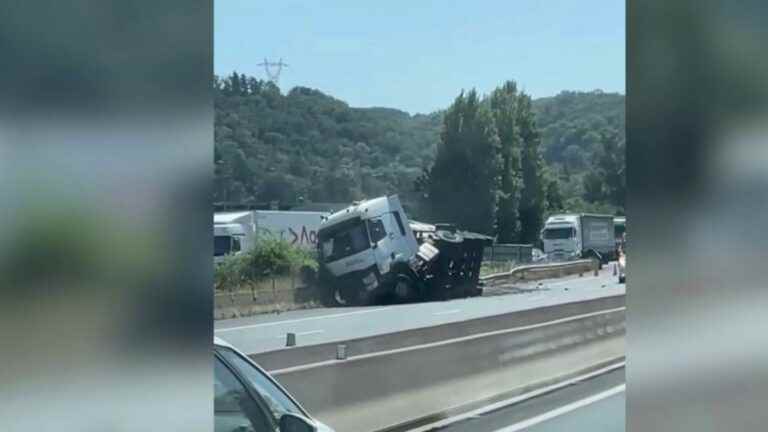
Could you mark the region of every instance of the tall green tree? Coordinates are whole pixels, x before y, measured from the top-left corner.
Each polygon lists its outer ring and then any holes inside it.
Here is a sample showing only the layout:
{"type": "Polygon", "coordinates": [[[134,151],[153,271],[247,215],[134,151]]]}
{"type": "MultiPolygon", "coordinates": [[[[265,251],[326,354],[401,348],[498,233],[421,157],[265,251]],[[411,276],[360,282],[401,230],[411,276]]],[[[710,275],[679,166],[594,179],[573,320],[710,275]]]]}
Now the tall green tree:
{"type": "Polygon", "coordinates": [[[584,199],[592,203],[604,201],[620,209],[625,208],[626,182],[626,154],[625,143],[621,135],[613,130],[603,130],[600,134],[600,146],[593,156],[592,171],[585,176],[583,181],[584,189],[584,199]]]}
{"type": "Polygon", "coordinates": [[[500,190],[497,217],[497,240],[502,243],[511,243],[517,241],[520,233],[519,214],[518,209],[520,198],[520,190],[522,181],[520,177],[520,137],[517,124],[517,104],[518,92],[516,82],[508,81],[493,91],[490,97],[490,105],[500,141],[501,170],[500,177],[500,190]]]}
{"type": "Polygon", "coordinates": [[[520,240],[526,243],[533,243],[538,239],[540,231],[543,225],[543,218],[545,206],[544,162],[540,151],[541,137],[536,125],[535,117],[532,108],[531,97],[522,92],[518,98],[517,121],[522,145],[521,152],[521,167],[523,183],[519,208],[521,229],[520,240]]]}
{"type": "Polygon", "coordinates": [[[613,130],[608,130],[601,134],[601,150],[599,160],[599,164],[604,177],[605,191],[608,202],[622,209],[625,207],[626,187],[626,149],[625,142],[619,133],[613,130]]]}
{"type": "Polygon", "coordinates": [[[465,229],[491,234],[495,231],[495,219],[500,181],[499,174],[501,166],[500,143],[490,110],[482,104],[474,88],[465,95],[463,91],[456,99],[453,104],[445,113],[443,127],[435,161],[429,175],[429,190],[428,199],[430,211],[433,220],[451,222],[455,223],[465,229]]]}
{"type": "Polygon", "coordinates": [[[583,197],[586,202],[593,203],[603,201],[605,198],[603,175],[595,170],[593,170],[585,174],[582,181],[584,190],[583,197]]]}
{"type": "Polygon", "coordinates": [[[546,196],[546,211],[549,213],[554,213],[562,211],[565,207],[565,201],[562,193],[560,189],[559,181],[555,178],[551,178],[547,181],[546,196]]]}

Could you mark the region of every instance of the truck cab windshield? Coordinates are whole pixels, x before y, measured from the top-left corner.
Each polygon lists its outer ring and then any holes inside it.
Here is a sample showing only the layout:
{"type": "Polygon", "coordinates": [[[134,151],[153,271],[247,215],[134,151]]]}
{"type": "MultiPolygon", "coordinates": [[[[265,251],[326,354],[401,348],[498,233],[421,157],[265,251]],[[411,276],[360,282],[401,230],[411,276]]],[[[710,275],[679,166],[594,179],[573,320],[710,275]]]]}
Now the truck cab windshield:
{"type": "Polygon", "coordinates": [[[354,218],[321,230],[318,234],[318,239],[322,256],[328,262],[334,261],[363,251],[370,248],[371,244],[365,223],[359,218],[354,218]]]}
{"type": "Polygon", "coordinates": [[[545,229],[544,234],[544,239],[549,240],[557,240],[568,239],[574,237],[574,229],[571,227],[564,227],[562,228],[549,228],[545,229]]]}
{"type": "Polygon", "coordinates": [[[218,257],[226,255],[231,253],[241,251],[240,239],[238,237],[226,235],[227,236],[214,236],[214,256],[218,257]]]}

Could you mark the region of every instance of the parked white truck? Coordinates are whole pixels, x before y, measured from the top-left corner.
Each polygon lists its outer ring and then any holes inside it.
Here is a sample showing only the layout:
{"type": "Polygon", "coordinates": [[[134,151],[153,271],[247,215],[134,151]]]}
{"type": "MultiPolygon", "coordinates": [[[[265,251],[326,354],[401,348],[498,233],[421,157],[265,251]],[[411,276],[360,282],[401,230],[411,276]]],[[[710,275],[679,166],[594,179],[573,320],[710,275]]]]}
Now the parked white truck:
{"type": "Polygon", "coordinates": [[[541,238],[545,253],[552,260],[562,260],[586,258],[593,257],[597,258],[603,263],[616,259],[617,255],[616,244],[614,236],[614,216],[593,214],[559,214],[548,218],[541,232],[541,238]]]}
{"type": "Polygon", "coordinates": [[[318,250],[319,264],[318,287],[326,305],[356,305],[373,303],[387,298],[401,302],[431,298],[438,299],[481,294],[479,275],[484,247],[494,241],[491,237],[459,230],[449,225],[433,225],[409,221],[397,196],[393,195],[362,201],[329,216],[322,224],[318,233],[318,250]]]}
{"type": "Polygon", "coordinates": [[[238,253],[252,248],[259,240],[270,239],[276,239],[286,241],[295,246],[314,251],[317,247],[317,232],[323,219],[329,213],[302,211],[276,211],[257,210],[253,211],[214,213],[214,261],[219,262],[225,255],[238,253]]]}
{"type": "Polygon", "coordinates": [[[214,213],[214,263],[221,262],[226,255],[237,254],[245,250],[252,248],[255,242],[255,221],[253,217],[253,212],[247,211],[243,212],[214,213]]]}

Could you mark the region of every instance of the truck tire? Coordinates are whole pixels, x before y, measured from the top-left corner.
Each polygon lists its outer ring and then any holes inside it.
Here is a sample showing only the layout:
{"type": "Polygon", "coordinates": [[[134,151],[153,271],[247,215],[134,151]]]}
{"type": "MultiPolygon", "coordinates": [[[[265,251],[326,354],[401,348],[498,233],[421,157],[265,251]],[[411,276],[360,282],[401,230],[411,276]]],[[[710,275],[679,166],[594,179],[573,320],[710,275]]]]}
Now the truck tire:
{"type": "Polygon", "coordinates": [[[317,275],[316,283],[316,287],[318,294],[318,298],[321,304],[326,307],[336,307],[347,306],[348,302],[341,295],[338,285],[334,282],[333,278],[328,275],[327,271],[321,268],[317,275]]]}
{"type": "Polygon", "coordinates": [[[463,241],[463,237],[459,234],[444,230],[437,230],[435,233],[436,237],[441,240],[448,243],[460,243],[463,241]]]}
{"type": "Polygon", "coordinates": [[[415,285],[413,279],[408,275],[400,272],[396,277],[393,283],[392,291],[398,303],[406,303],[415,300],[416,296],[415,285]]]}
{"type": "Polygon", "coordinates": [[[322,285],[318,287],[319,295],[319,300],[322,305],[326,307],[338,307],[346,305],[337,300],[338,294],[337,289],[332,286],[326,286],[322,285]]]}
{"type": "Polygon", "coordinates": [[[337,307],[360,306],[367,306],[370,302],[369,296],[363,295],[363,293],[357,292],[350,295],[344,295],[340,289],[336,288],[328,288],[324,297],[323,305],[327,307],[337,307]]]}

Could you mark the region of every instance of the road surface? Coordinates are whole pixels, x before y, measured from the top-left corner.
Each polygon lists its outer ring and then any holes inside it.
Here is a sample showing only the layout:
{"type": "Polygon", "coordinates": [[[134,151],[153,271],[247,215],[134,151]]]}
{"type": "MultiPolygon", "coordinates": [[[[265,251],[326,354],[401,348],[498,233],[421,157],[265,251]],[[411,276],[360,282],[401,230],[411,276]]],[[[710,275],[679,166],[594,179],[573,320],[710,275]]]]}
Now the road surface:
{"type": "Polygon", "coordinates": [[[581,432],[620,432],[625,430],[625,372],[622,368],[551,393],[465,420],[436,430],[443,432],[558,432],[562,431],[581,432]]]}
{"type": "Polygon", "coordinates": [[[252,354],[277,350],[285,347],[287,332],[295,333],[297,344],[302,346],[334,342],[439,325],[571,302],[625,294],[625,285],[618,283],[611,270],[611,266],[605,266],[598,276],[589,275],[514,284],[491,288],[481,297],[401,305],[339,308],[324,308],[217,321],[215,325],[215,334],[248,354],[252,354]]]}

